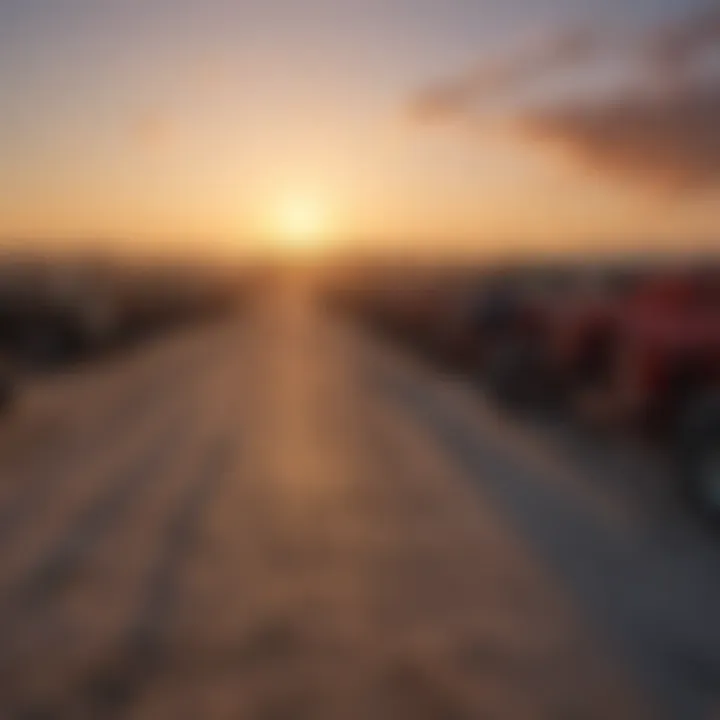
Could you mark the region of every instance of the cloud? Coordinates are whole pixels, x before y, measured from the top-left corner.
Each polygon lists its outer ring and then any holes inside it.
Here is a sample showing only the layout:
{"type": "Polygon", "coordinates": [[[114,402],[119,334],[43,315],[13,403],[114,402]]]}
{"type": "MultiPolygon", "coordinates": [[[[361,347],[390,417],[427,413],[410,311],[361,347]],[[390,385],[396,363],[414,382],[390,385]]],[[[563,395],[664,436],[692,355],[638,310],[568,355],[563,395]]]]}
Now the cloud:
{"type": "Polygon", "coordinates": [[[430,122],[441,121],[465,115],[478,104],[508,95],[556,71],[573,67],[590,59],[594,53],[595,45],[592,35],[588,31],[574,30],[559,34],[534,47],[530,47],[489,64],[482,65],[463,74],[436,84],[417,93],[410,103],[410,114],[417,120],[430,122]]]}
{"type": "Polygon", "coordinates": [[[637,181],[658,188],[680,191],[720,186],[720,86],[714,83],[687,85],[676,91],[666,93],[624,94],[604,103],[569,104],[544,109],[528,110],[513,120],[510,127],[522,137],[566,151],[574,158],[596,170],[637,181]]]}
{"type": "MultiPolygon", "coordinates": [[[[630,180],[648,187],[677,191],[720,188],[720,79],[706,72],[703,80],[694,70],[708,51],[720,48],[720,9],[698,14],[635,39],[626,60],[641,71],[636,86],[620,85],[594,99],[561,98],[544,107],[530,101],[500,118],[501,126],[528,142],[562,153],[597,171],[630,180]]],[[[613,43],[577,32],[561,35],[538,51],[522,50],[501,63],[487,65],[416,94],[411,103],[412,117],[423,123],[465,120],[485,128],[495,98],[512,92],[521,101],[523,92],[563,69],[574,68],[591,59],[602,59],[601,50],[609,53],[613,43]]]]}
{"type": "Polygon", "coordinates": [[[677,23],[660,28],[649,36],[645,44],[646,59],[652,64],[656,72],[662,75],[667,74],[673,75],[686,71],[710,49],[720,49],[720,7],[712,8],[677,23]]]}

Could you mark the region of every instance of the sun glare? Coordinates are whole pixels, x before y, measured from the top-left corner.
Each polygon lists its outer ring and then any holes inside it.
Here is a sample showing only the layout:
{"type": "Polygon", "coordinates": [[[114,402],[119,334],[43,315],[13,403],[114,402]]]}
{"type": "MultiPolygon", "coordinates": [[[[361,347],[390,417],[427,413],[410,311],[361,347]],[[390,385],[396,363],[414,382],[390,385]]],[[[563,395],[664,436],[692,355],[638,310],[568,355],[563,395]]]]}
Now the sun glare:
{"type": "Polygon", "coordinates": [[[298,198],[287,201],[279,207],[276,219],[276,228],[275,233],[280,244],[284,250],[296,252],[307,252],[317,250],[326,239],[328,230],[328,216],[324,209],[315,201],[305,198],[298,198]]]}

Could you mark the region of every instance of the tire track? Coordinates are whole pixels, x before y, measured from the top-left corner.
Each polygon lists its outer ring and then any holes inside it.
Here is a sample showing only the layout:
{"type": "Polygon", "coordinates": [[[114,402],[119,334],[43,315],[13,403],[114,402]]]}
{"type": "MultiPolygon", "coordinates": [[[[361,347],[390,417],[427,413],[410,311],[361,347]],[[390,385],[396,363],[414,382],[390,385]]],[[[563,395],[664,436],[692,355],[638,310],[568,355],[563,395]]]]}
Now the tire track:
{"type": "MultiPolygon", "coordinates": [[[[102,662],[117,641],[113,639],[123,622],[124,611],[145,574],[145,555],[151,555],[168,522],[164,516],[172,516],[178,503],[182,504],[187,485],[192,483],[193,467],[198,465],[208,452],[207,441],[229,422],[223,423],[228,398],[223,393],[229,370],[236,372],[236,368],[215,362],[207,366],[184,416],[184,429],[181,435],[166,432],[174,443],[156,441],[167,453],[167,461],[146,479],[148,486],[141,488],[142,506],[135,496],[121,519],[113,517],[109,524],[78,556],[73,555],[75,546],[70,546],[71,554],[62,559],[62,570],[71,572],[53,583],[51,597],[43,587],[35,613],[26,614],[22,621],[24,653],[12,663],[13,651],[7,648],[5,653],[14,667],[7,668],[5,695],[10,697],[12,684],[16,685],[14,697],[25,695],[37,701],[27,712],[43,712],[41,698],[56,694],[62,686],[75,686],[93,663],[102,662]],[[49,656],[42,650],[59,634],[70,632],[68,639],[72,639],[73,626],[78,641],[65,651],[51,646],[49,656]],[[113,568],[110,576],[121,597],[108,597],[102,586],[103,576],[108,577],[102,567],[113,568]],[[82,621],[82,607],[98,618],[93,630],[82,621]],[[39,683],[32,692],[33,682],[39,683]]],[[[226,342],[215,346],[216,355],[225,360],[226,342]]],[[[50,704],[52,717],[56,717],[55,702],[50,704]]]]}
{"type": "MultiPolygon", "coordinates": [[[[105,455],[100,448],[95,450],[96,467],[92,467],[92,458],[85,458],[85,463],[61,473],[65,485],[53,484],[54,491],[36,498],[36,503],[24,507],[25,513],[14,516],[11,524],[16,530],[12,545],[4,536],[2,569],[6,600],[2,605],[22,605],[25,599],[23,593],[11,590],[15,578],[50,577],[68,564],[63,558],[77,555],[82,541],[72,541],[73,531],[68,528],[68,537],[61,541],[63,524],[78,525],[88,529],[78,533],[80,538],[101,532],[100,525],[112,515],[111,506],[117,502],[129,502],[131,491],[122,489],[127,477],[135,477],[134,486],[141,487],[143,474],[152,471],[153,463],[160,463],[162,448],[171,441],[175,432],[172,422],[182,423],[183,408],[194,401],[194,395],[202,381],[203,374],[213,374],[207,365],[211,352],[223,351],[224,343],[208,348],[205,344],[197,346],[185,369],[185,377],[174,377],[160,366],[157,371],[164,381],[154,387],[151,394],[136,398],[135,414],[141,413],[140,422],[127,433],[120,433],[121,443],[113,445],[105,455]],[[33,556],[42,558],[39,563],[44,569],[22,570],[33,556]],[[177,382],[183,390],[180,394],[171,389],[177,382]],[[57,560],[57,571],[48,569],[57,560]],[[55,547],[49,555],[43,548],[55,547]],[[163,423],[171,425],[162,432],[163,423]]],[[[104,429],[103,434],[110,441],[117,440],[104,429]]],[[[29,586],[42,586],[40,580],[30,581],[29,586]]],[[[57,473],[48,472],[52,478],[57,473]]]]}
{"type": "MultiPolygon", "coordinates": [[[[113,442],[115,438],[123,436],[131,427],[139,411],[143,412],[147,405],[154,406],[167,390],[157,381],[168,378],[169,372],[161,368],[153,368],[151,372],[139,382],[133,382],[131,387],[119,390],[114,400],[119,401],[106,418],[99,414],[88,421],[90,431],[81,433],[62,445],[54,452],[48,453],[44,450],[38,454],[42,461],[22,474],[22,480],[15,481],[18,488],[17,494],[0,508],[0,545],[6,545],[12,542],[12,536],[23,526],[27,524],[38,511],[51,505],[54,498],[63,491],[63,483],[73,480],[80,472],[87,472],[88,459],[84,452],[88,447],[93,447],[96,455],[102,454],[99,446],[102,441],[113,442]]],[[[183,382],[193,369],[183,368],[184,372],[175,375],[174,382],[183,382]]]]}
{"type": "MultiPolygon", "coordinates": [[[[234,439],[225,434],[210,446],[197,471],[194,480],[185,490],[167,530],[161,551],[157,557],[146,585],[146,591],[134,615],[116,659],[108,666],[103,667],[88,680],[79,703],[85,713],[92,717],[116,718],[131,715],[132,708],[144,692],[158,680],[173,659],[170,643],[171,623],[181,598],[180,589],[181,579],[198,538],[198,530],[204,516],[226,481],[237,451],[234,439]]],[[[69,716],[75,717],[78,709],[74,707],[69,716]]]]}
{"type": "Polygon", "coordinates": [[[204,364],[207,347],[204,338],[182,338],[170,344],[165,344],[137,358],[140,362],[118,366],[115,373],[94,377],[76,391],[71,385],[72,397],[66,391],[64,401],[44,423],[54,422],[58,431],[53,438],[35,438],[36,448],[21,448],[25,455],[15,458],[17,470],[4,466],[6,495],[0,502],[0,546],[10,544],[13,534],[32,516],[39,504],[47,506],[62,490],[64,484],[73,480],[79,473],[86,472],[91,461],[89,450],[97,457],[102,455],[102,444],[112,443],[127,431],[138,412],[162,398],[167,386],[181,386],[204,364]],[[37,452],[38,442],[43,442],[42,452],[37,452]]]}
{"type": "Polygon", "coordinates": [[[184,414],[176,411],[168,424],[160,430],[160,434],[145,439],[150,448],[142,451],[114,473],[109,490],[93,500],[71,521],[71,526],[62,537],[50,542],[52,549],[28,572],[3,609],[3,621],[0,625],[0,638],[5,634],[8,618],[18,611],[26,613],[38,610],[69,582],[85,554],[119,521],[121,514],[129,508],[132,502],[140,501],[139,494],[155,479],[160,476],[163,464],[168,458],[168,444],[179,436],[183,439],[184,423],[184,414]]]}

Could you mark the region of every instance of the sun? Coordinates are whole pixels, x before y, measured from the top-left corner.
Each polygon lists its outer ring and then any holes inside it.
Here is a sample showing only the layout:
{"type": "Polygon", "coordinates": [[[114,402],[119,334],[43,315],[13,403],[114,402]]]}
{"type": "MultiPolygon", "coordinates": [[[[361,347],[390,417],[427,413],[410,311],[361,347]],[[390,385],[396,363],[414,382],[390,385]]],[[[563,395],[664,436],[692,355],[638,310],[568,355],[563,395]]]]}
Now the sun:
{"type": "Polygon", "coordinates": [[[275,234],[282,249],[287,251],[305,253],[318,250],[326,241],[329,228],[329,218],[327,210],[315,199],[304,197],[299,197],[286,200],[279,205],[275,220],[275,234]]]}

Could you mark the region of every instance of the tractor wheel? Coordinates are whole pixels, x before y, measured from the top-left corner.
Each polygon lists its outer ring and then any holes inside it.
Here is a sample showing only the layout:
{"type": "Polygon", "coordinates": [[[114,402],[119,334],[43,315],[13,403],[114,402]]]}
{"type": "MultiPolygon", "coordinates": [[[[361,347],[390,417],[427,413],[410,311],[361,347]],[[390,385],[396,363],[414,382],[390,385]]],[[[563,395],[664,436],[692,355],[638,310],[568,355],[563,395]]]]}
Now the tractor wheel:
{"type": "Polygon", "coordinates": [[[714,521],[720,521],[720,394],[709,397],[701,398],[688,403],[680,421],[677,444],[680,467],[685,494],[694,505],[714,521]]]}

